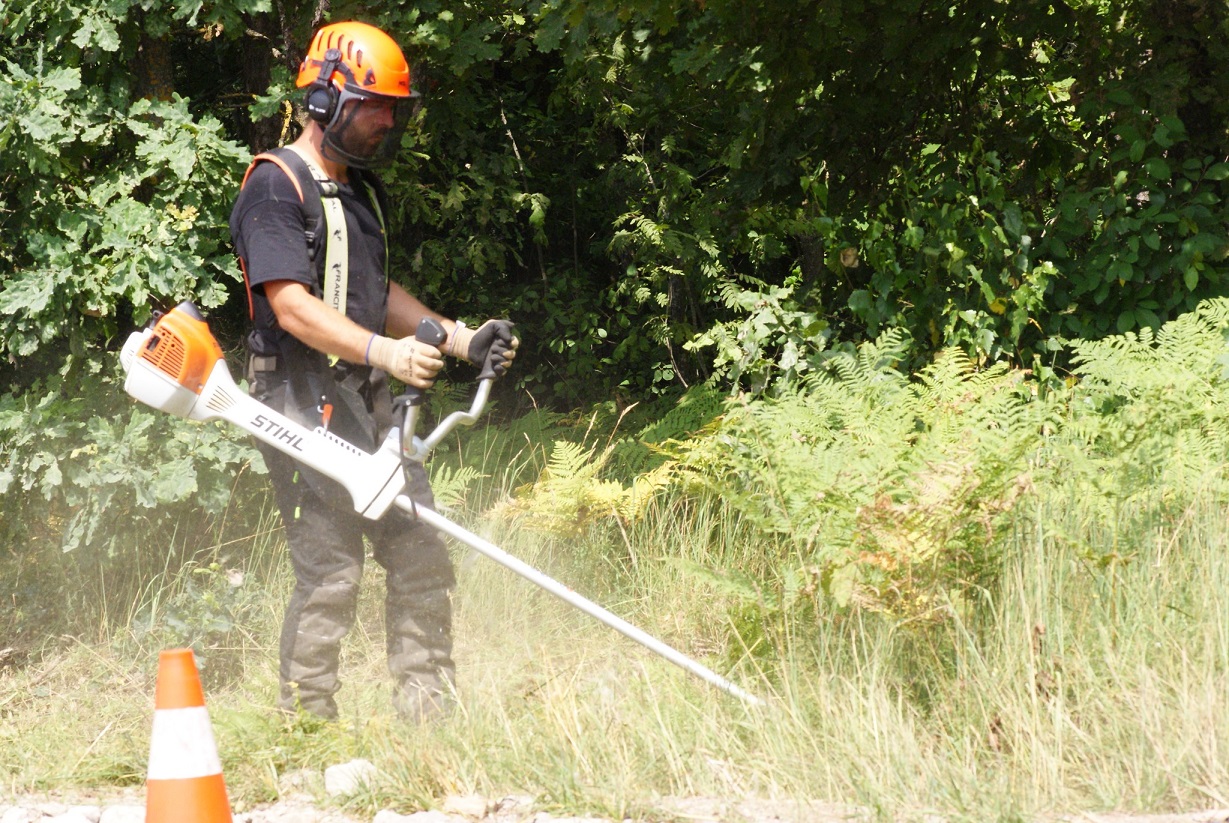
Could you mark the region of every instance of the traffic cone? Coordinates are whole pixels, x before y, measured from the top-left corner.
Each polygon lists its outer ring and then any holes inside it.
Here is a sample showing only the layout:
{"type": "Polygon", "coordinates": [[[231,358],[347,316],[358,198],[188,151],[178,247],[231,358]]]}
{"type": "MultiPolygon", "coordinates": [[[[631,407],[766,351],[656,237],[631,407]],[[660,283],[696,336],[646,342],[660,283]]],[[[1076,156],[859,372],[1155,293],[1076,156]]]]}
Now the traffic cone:
{"type": "Polygon", "coordinates": [[[147,780],[146,823],[231,823],[232,817],[219,759],[193,654],[189,648],[160,652],[147,780]]]}

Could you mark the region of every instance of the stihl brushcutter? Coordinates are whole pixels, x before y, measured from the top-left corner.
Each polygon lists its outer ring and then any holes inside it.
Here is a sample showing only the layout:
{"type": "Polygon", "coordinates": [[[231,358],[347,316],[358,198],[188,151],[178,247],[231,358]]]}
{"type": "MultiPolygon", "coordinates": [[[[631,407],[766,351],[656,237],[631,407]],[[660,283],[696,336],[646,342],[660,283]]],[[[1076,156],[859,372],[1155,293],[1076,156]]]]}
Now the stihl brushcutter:
{"type": "MultiPolygon", "coordinates": [[[[754,706],[763,702],[706,667],[599,606],[484,539],[451,522],[436,511],[415,504],[405,492],[403,461],[422,461],[457,425],[472,425],[483,411],[496,375],[491,362],[483,364],[470,410],[451,413],[424,439],[414,434],[425,394],[414,388],[398,401],[407,405],[400,431],[392,430],[374,454],[369,454],[320,426],[310,430],[244,393],[232,379],[219,346],[198,310],[188,301],[166,314],[156,315],[148,328],[131,334],[121,352],[121,364],[126,373],[125,392],[148,406],[191,420],[223,419],[341,484],[350,493],[355,510],[367,518],[379,520],[393,505],[475,550],[698,677],[754,706]]],[[[418,328],[417,339],[437,346],[443,341],[445,329],[429,318],[418,328]]]]}

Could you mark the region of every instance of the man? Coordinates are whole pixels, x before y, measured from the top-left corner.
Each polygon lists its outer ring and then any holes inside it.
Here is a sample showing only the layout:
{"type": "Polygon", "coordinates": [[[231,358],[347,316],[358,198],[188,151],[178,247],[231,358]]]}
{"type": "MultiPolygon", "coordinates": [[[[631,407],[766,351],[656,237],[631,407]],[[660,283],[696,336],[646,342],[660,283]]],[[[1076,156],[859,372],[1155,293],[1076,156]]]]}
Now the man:
{"type": "MultiPolygon", "coordinates": [[[[388,277],[382,188],[369,170],[387,163],[396,152],[413,104],[410,70],[399,47],[385,32],[363,23],[345,22],[325,26],[314,36],[296,82],[305,89],[309,122],[290,147],[256,158],[232,211],[230,226],[247,285],[253,324],[249,373],[252,395],[311,427],[319,425],[372,452],[391,424],[391,399],[385,375],[425,390],[431,386],[448,354],[479,364],[491,357],[501,373],[514,357],[517,342],[507,321],[491,320],[475,330],[438,315],[388,277]],[[419,322],[427,316],[439,321],[448,333],[440,348],[413,340],[419,322]]],[[[336,718],[340,642],[354,622],[364,555],[364,533],[372,543],[374,559],[388,572],[385,612],[389,669],[395,682],[394,705],[406,717],[420,721],[446,708],[453,686],[450,592],[455,583],[451,562],[441,537],[395,508],[378,523],[361,518],[340,486],[271,449],[263,449],[286,532],[297,583],[286,611],[280,643],[280,708],[336,718]]],[[[420,505],[433,505],[425,472],[415,463],[406,478],[410,493],[420,505]]]]}

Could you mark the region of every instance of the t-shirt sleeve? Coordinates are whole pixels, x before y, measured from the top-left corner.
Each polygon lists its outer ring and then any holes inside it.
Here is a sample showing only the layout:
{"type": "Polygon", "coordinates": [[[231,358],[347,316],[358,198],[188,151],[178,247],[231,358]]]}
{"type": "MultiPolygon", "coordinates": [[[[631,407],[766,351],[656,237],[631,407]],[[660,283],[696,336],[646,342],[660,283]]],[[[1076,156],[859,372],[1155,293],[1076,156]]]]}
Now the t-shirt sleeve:
{"type": "Polygon", "coordinates": [[[316,268],[309,257],[305,233],[305,218],[297,190],[288,175],[273,162],[262,162],[252,171],[237,203],[234,228],[241,236],[248,283],[256,291],[265,283],[284,280],[300,282],[314,290],[317,284],[316,268]]]}

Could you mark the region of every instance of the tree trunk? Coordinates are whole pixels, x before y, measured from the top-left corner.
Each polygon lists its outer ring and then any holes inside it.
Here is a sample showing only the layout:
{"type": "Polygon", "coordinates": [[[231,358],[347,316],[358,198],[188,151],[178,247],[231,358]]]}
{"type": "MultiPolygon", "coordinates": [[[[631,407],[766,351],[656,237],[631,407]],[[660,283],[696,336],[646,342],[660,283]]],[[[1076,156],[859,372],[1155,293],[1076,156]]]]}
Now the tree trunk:
{"type": "Polygon", "coordinates": [[[1210,155],[1223,157],[1228,149],[1225,126],[1226,98],[1229,93],[1229,50],[1223,40],[1228,15],[1224,0],[1163,0],[1154,4],[1149,18],[1158,22],[1150,31],[1156,38],[1152,45],[1151,64],[1156,75],[1171,73],[1171,66],[1179,70],[1171,75],[1182,78],[1183,82],[1170,88],[1172,110],[1185,125],[1194,157],[1210,155]]]}
{"type": "MultiPolygon", "coordinates": [[[[274,60],[274,53],[280,29],[270,13],[246,16],[247,31],[242,43],[242,87],[245,95],[253,96],[265,93],[269,87],[274,60]]],[[[257,153],[277,147],[283,138],[284,115],[275,114],[256,121],[244,120],[244,142],[257,153]]]]}
{"type": "Polygon", "coordinates": [[[149,99],[169,101],[174,91],[174,66],[171,56],[169,35],[155,38],[143,33],[138,48],[138,58],[135,62],[135,96],[140,99],[149,99]]]}

